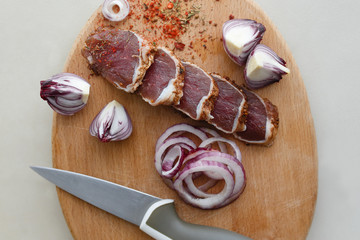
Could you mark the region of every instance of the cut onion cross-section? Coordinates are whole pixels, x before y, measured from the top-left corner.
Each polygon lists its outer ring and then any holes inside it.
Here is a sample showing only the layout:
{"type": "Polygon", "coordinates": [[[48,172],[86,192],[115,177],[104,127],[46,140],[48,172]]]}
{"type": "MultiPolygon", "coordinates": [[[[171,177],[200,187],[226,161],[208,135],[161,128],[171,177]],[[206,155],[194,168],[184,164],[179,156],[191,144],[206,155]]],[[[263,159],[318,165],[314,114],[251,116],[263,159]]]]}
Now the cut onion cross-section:
{"type": "Polygon", "coordinates": [[[90,126],[89,131],[91,135],[96,137],[103,142],[118,141],[126,139],[131,135],[132,131],[132,125],[131,120],[125,108],[119,103],[115,99],[113,101],[107,104],[97,115],[92,122],[90,126]]]}
{"type": "Polygon", "coordinates": [[[250,19],[231,19],[233,20],[226,21],[223,26],[223,43],[225,51],[232,60],[236,63],[241,66],[245,64],[249,54],[262,39],[266,29],[262,24],[250,19]]]}
{"type": "Polygon", "coordinates": [[[290,70],[285,66],[286,64],[285,60],[281,58],[271,49],[265,45],[259,43],[255,48],[250,54],[248,58],[244,72],[246,84],[249,88],[254,89],[258,89],[269,85],[273,83],[278,82],[282,79],[282,75],[290,73],[290,70]]]}
{"type": "Polygon", "coordinates": [[[87,103],[90,91],[90,84],[84,79],[77,75],[70,73],[61,73],[53,76],[49,80],[40,81],[41,87],[40,94],[41,98],[48,102],[49,106],[56,112],[62,115],[72,115],[78,112],[85,107],[87,103]]]}

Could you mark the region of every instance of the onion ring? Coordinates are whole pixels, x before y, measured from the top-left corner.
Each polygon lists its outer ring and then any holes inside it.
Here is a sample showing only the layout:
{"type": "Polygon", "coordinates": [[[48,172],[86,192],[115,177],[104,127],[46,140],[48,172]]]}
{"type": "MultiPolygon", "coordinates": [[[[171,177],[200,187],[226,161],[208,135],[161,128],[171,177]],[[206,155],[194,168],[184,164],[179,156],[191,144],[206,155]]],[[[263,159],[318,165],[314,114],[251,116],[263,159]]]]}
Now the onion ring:
{"type": "MultiPolygon", "coordinates": [[[[242,157],[241,152],[238,146],[233,141],[220,137],[212,137],[214,138],[209,138],[203,141],[199,146],[199,148],[203,148],[215,142],[224,142],[230,145],[233,149],[235,153],[235,157],[241,162],[242,157]]],[[[221,152],[226,153],[228,152],[221,151],[221,152]]]]}
{"type": "Polygon", "coordinates": [[[121,21],[127,17],[130,11],[130,7],[128,1],[124,0],[105,0],[103,4],[102,11],[103,16],[108,20],[116,22],[121,21]],[[119,11],[115,11],[114,8],[117,7],[119,11]]]}
{"type": "Polygon", "coordinates": [[[246,184],[246,178],[244,169],[241,160],[242,156],[239,148],[236,143],[220,136],[216,131],[206,128],[199,129],[187,124],[178,124],[169,128],[161,135],[156,144],[155,161],[155,167],[165,183],[171,188],[177,191],[178,195],[186,202],[196,207],[204,209],[212,209],[222,207],[230,203],[240,196],[246,184]],[[215,186],[218,182],[224,180],[225,184],[219,193],[209,193],[208,191],[215,186]],[[197,146],[194,141],[181,135],[185,133],[190,133],[198,137],[202,142],[197,146]],[[198,186],[195,184],[194,180],[202,176],[208,177],[205,182],[198,186]],[[228,153],[226,144],[230,145],[233,150],[234,156],[228,153]],[[212,148],[213,144],[218,144],[220,151],[212,148]]]}
{"type": "Polygon", "coordinates": [[[203,141],[208,138],[206,134],[202,131],[190,125],[186,124],[178,124],[169,128],[161,135],[156,144],[156,150],[158,150],[161,144],[168,138],[172,135],[175,134],[181,134],[184,132],[188,132],[196,136],[202,140],[203,141]]]}
{"type": "Polygon", "coordinates": [[[226,199],[230,197],[233,191],[234,187],[234,183],[233,178],[229,170],[222,164],[217,164],[213,162],[204,160],[202,161],[195,161],[188,164],[179,174],[174,183],[174,188],[183,199],[190,204],[197,207],[204,209],[211,209],[216,208],[222,204],[226,199]],[[201,198],[195,197],[186,190],[183,184],[183,180],[187,177],[194,173],[201,171],[215,171],[222,175],[225,181],[225,186],[221,192],[217,194],[213,194],[205,198],[201,198]]]}

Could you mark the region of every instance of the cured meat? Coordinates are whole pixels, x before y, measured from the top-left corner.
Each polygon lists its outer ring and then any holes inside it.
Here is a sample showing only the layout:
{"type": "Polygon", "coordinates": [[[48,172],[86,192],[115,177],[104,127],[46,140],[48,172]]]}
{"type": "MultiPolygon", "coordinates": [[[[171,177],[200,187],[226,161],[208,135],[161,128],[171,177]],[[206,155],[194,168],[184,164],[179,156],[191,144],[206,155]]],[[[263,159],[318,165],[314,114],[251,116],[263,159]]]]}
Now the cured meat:
{"type": "Polygon", "coordinates": [[[247,105],[245,97],[241,90],[237,86],[226,79],[216,74],[211,74],[217,85],[219,90],[219,93],[214,103],[214,107],[211,114],[214,117],[208,121],[210,123],[220,130],[226,133],[233,133],[237,131],[244,131],[247,111],[247,105]]]}
{"type": "Polygon", "coordinates": [[[245,95],[247,99],[248,105],[247,115],[246,130],[241,132],[234,133],[235,137],[245,142],[255,144],[262,144],[268,146],[272,145],[274,139],[276,135],[279,124],[279,119],[277,107],[270,102],[270,101],[266,99],[262,99],[259,95],[243,87],[242,90],[245,95]]]}
{"type": "Polygon", "coordinates": [[[117,29],[103,28],[90,35],[86,41],[86,44],[82,51],[83,56],[88,60],[90,68],[97,74],[102,76],[118,88],[131,93],[137,90],[144,100],[154,106],[159,105],[170,105],[186,114],[194,120],[204,120],[226,133],[233,133],[236,138],[247,143],[270,146],[275,138],[279,124],[278,108],[268,100],[262,98],[255,93],[245,88],[239,88],[230,81],[216,74],[210,75],[199,67],[192,63],[179,61],[173,53],[165,48],[161,48],[157,51],[144,40],[133,32],[117,29]]]}
{"type": "Polygon", "coordinates": [[[156,53],[154,57],[154,61],[150,67],[147,71],[143,79],[142,84],[138,89],[139,93],[145,101],[154,106],[162,104],[167,105],[179,104],[180,99],[183,95],[184,68],[182,64],[173,53],[165,48],[158,48],[156,53]]]}
{"type": "Polygon", "coordinates": [[[202,69],[194,64],[187,62],[181,62],[185,68],[184,83],[183,92],[183,96],[180,100],[180,104],[174,107],[179,110],[196,120],[209,120],[212,118],[211,113],[213,106],[214,101],[218,94],[218,89],[216,84],[213,78],[207,73],[202,69]]]}
{"type": "Polygon", "coordinates": [[[94,73],[102,76],[118,88],[130,93],[134,92],[141,83],[146,71],[150,66],[153,61],[154,50],[145,40],[133,32],[117,29],[102,28],[90,35],[86,41],[86,44],[82,51],[83,56],[88,60],[90,68],[94,71],[94,73]]]}

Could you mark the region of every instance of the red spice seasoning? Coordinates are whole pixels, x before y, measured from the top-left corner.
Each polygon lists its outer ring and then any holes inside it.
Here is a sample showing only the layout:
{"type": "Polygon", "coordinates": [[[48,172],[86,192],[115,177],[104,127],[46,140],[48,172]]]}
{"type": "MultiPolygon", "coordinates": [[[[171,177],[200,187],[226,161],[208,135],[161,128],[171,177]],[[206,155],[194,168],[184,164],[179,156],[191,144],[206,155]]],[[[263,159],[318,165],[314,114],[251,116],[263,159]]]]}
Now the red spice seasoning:
{"type": "Polygon", "coordinates": [[[184,50],[185,46],[185,44],[180,42],[175,42],[174,44],[176,49],[181,50],[181,51],[184,50]]]}
{"type": "Polygon", "coordinates": [[[189,45],[190,48],[193,49],[193,42],[191,41],[189,45]]]}
{"type": "Polygon", "coordinates": [[[235,18],[234,15],[230,14],[229,17],[230,21],[231,20],[235,18]]]}
{"type": "Polygon", "coordinates": [[[191,18],[195,16],[200,12],[199,7],[192,6],[191,9],[186,8],[181,5],[182,1],[178,0],[167,1],[166,5],[162,7],[162,0],[152,0],[149,2],[143,4],[144,8],[143,14],[144,24],[149,23],[149,28],[154,29],[162,29],[162,34],[158,38],[170,38],[175,39],[186,32],[186,30],[189,25],[191,18]]]}
{"type": "Polygon", "coordinates": [[[174,6],[175,5],[171,2],[169,2],[167,6],[168,9],[172,9],[174,6]]]}

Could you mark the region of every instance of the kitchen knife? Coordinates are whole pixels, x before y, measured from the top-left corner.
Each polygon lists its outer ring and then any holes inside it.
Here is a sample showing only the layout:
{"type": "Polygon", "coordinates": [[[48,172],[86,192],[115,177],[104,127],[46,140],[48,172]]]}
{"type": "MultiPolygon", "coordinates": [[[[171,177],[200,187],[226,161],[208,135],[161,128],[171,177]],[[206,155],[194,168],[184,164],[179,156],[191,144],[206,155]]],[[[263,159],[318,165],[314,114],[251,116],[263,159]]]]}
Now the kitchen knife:
{"type": "Polygon", "coordinates": [[[32,166],[31,168],[40,175],[56,185],[60,188],[81,199],[97,207],[114,215],[139,226],[140,229],[152,237],[159,240],[168,240],[170,239],[179,240],[249,240],[250,238],[238,234],[234,232],[218,228],[187,223],[180,219],[176,213],[173,200],[167,199],[163,199],[101,179],[73,172],[51,168],[32,166]]]}

